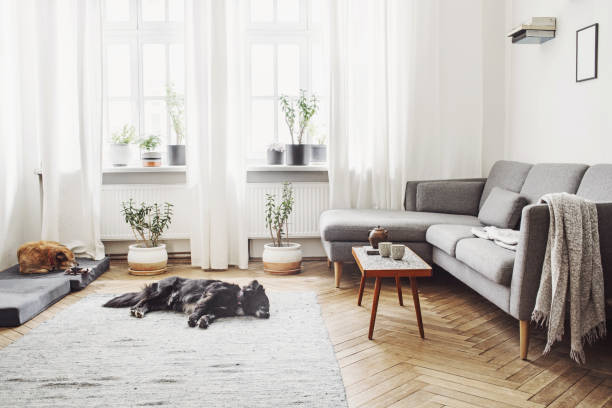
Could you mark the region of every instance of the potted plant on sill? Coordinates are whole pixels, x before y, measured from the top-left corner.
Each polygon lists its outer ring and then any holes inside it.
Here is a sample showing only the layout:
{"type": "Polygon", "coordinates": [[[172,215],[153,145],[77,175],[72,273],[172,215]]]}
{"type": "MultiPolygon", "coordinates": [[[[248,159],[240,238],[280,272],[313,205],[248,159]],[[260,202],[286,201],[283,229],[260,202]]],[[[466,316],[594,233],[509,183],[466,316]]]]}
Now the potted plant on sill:
{"type": "Polygon", "coordinates": [[[280,202],[276,205],[276,197],[271,194],[266,194],[265,213],[266,228],[269,230],[272,242],[264,245],[264,249],[262,257],[265,273],[285,275],[300,273],[301,269],[302,253],[300,244],[289,242],[288,231],[289,224],[288,219],[293,209],[294,202],[293,191],[292,187],[290,183],[284,183],[280,202]]]}
{"type": "Polygon", "coordinates": [[[308,165],[310,161],[310,147],[303,143],[305,130],[312,118],[318,110],[318,100],[315,94],[308,96],[305,90],[300,90],[300,95],[296,98],[292,98],[285,95],[281,95],[280,100],[281,108],[285,116],[285,121],[289,129],[292,143],[286,145],[286,165],[308,165]],[[296,104],[297,106],[297,135],[294,136],[296,125],[296,104]]]}
{"type": "Polygon", "coordinates": [[[122,202],[122,213],[126,222],[130,227],[138,243],[129,246],[128,257],[129,273],[135,275],[155,275],[163,273],[166,271],[168,257],[166,249],[166,245],[159,242],[161,236],[169,227],[171,222],[173,205],[169,203],[148,205],[142,202],[139,208],[134,206],[134,202],[131,198],[128,202],[122,202]]]}
{"type": "Polygon", "coordinates": [[[166,103],[169,115],[172,123],[172,127],[176,136],[176,144],[168,144],[168,164],[172,166],[177,165],[185,165],[186,161],[184,123],[183,125],[184,111],[184,96],[177,94],[172,83],[166,87],[166,103]]]}
{"type": "Polygon", "coordinates": [[[284,152],[285,148],[283,144],[279,143],[273,143],[268,145],[266,150],[267,164],[270,165],[282,165],[284,161],[284,152]]]}
{"type": "Polygon", "coordinates": [[[162,162],[162,157],[161,152],[155,150],[161,143],[160,137],[156,135],[150,135],[140,140],[139,145],[141,149],[141,155],[142,163],[143,167],[157,167],[161,166],[162,162]]]}
{"type": "Polygon", "coordinates": [[[313,139],[316,143],[310,145],[311,151],[311,161],[315,163],[327,163],[327,136],[325,132],[321,131],[317,125],[311,123],[308,128],[309,137],[312,142],[313,139]]]}
{"type": "Polygon", "coordinates": [[[112,165],[118,167],[127,166],[130,161],[131,155],[130,148],[130,144],[135,141],[135,129],[133,125],[125,124],[122,129],[115,132],[111,135],[111,141],[110,152],[112,165]]]}

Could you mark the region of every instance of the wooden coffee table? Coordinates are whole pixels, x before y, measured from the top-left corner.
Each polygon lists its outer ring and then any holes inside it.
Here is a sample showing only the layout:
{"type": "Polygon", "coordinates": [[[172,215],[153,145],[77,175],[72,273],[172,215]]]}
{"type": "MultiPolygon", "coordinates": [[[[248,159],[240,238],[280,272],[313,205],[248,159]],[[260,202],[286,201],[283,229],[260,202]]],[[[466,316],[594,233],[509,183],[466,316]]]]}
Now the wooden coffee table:
{"type": "Polygon", "coordinates": [[[376,277],[368,338],[372,340],[375,323],[382,278],[395,278],[396,286],[400,305],[403,306],[403,302],[400,277],[409,277],[418,325],[420,337],[424,339],[424,333],[416,278],[421,277],[432,277],[432,268],[409,248],[407,246],[404,257],[400,260],[394,260],[389,257],[382,257],[379,255],[367,255],[366,251],[373,248],[364,246],[362,247],[352,247],[352,253],[362,274],[357,304],[361,306],[362,297],[365,285],[365,278],[376,277]]]}

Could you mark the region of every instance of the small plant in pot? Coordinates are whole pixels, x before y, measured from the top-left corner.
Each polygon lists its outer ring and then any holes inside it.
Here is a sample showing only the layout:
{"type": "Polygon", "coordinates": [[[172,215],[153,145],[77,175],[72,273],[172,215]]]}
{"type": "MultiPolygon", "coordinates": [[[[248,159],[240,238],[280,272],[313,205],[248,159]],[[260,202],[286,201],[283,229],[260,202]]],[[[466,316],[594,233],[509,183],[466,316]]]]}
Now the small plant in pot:
{"type": "Polygon", "coordinates": [[[142,163],[143,167],[157,167],[161,166],[162,161],[162,157],[161,152],[156,150],[161,143],[159,136],[155,135],[150,135],[140,140],[139,145],[141,149],[141,155],[142,163]]]}
{"type": "Polygon", "coordinates": [[[135,140],[135,127],[126,123],[122,128],[111,135],[111,144],[110,148],[111,160],[112,165],[117,167],[126,166],[130,161],[131,155],[130,146],[135,140]]]}
{"type": "Polygon", "coordinates": [[[174,86],[171,82],[166,89],[166,103],[168,111],[172,124],[172,128],[176,136],[176,144],[168,144],[168,161],[169,165],[185,165],[186,161],[185,143],[185,132],[183,120],[184,116],[184,96],[176,93],[174,86]]]}
{"type": "Polygon", "coordinates": [[[283,144],[279,143],[273,143],[268,145],[266,150],[267,164],[270,165],[282,165],[284,162],[284,153],[285,149],[283,144]]]}
{"type": "Polygon", "coordinates": [[[168,203],[161,205],[157,203],[150,205],[143,203],[136,207],[134,202],[131,198],[128,202],[122,202],[122,213],[126,222],[130,227],[138,243],[129,246],[128,256],[129,272],[134,275],[155,275],[163,273],[166,271],[168,257],[165,244],[160,243],[161,235],[170,227],[172,216],[172,204],[168,203]]]}
{"type": "Polygon", "coordinates": [[[288,127],[290,134],[292,143],[286,145],[286,165],[308,165],[310,162],[310,146],[304,143],[305,130],[313,116],[315,115],[318,109],[318,100],[315,94],[307,95],[306,90],[300,90],[300,94],[296,99],[283,94],[280,98],[281,108],[285,116],[285,121],[288,127]]]}
{"type": "Polygon", "coordinates": [[[269,231],[272,242],[264,245],[264,249],[262,257],[265,273],[285,275],[300,273],[301,269],[302,253],[301,244],[289,242],[288,230],[289,228],[289,217],[293,210],[294,200],[292,187],[290,183],[284,183],[280,199],[277,205],[277,196],[270,194],[266,194],[265,213],[265,217],[266,227],[269,231]]]}
{"type": "Polygon", "coordinates": [[[315,163],[323,163],[327,162],[327,136],[325,132],[321,130],[318,126],[312,123],[308,126],[308,130],[309,136],[311,141],[315,140],[315,143],[310,145],[311,151],[311,161],[315,163]]]}

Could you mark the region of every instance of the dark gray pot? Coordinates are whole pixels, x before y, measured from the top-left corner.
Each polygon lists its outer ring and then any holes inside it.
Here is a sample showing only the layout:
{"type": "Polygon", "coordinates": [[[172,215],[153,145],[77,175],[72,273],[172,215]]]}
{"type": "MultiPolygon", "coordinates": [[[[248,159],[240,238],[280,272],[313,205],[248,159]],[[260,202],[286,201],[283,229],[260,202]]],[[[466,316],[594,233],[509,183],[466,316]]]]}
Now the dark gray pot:
{"type": "Polygon", "coordinates": [[[285,157],[287,165],[308,165],[310,162],[310,156],[311,150],[309,145],[303,144],[285,144],[285,157]]]}
{"type": "Polygon", "coordinates": [[[311,162],[323,163],[327,162],[327,147],[326,145],[316,144],[312,144],[310,145],[311,149],[311,162]]]}
{"type": "Polygon", "coordinates": [[[267,150],[267,164],[270,165],[282,165],[284,161],[284,152],[271,149],[267,150]]]}
{"type": "Polygon", "coordinates": [[[174,166],[182,166],[186,164],[186,152],[185,145],[168,145],[168,161],[169,165],[174,166]]]}

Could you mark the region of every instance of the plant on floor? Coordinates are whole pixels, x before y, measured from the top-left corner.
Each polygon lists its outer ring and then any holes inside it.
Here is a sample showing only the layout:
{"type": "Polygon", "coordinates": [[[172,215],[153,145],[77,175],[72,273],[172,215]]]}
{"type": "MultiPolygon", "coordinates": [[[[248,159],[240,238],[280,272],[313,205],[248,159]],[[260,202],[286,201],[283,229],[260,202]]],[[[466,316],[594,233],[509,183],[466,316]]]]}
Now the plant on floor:
{"type": "Polygon", "coordinates": [[[184,110],[184,96],[177,93],[172,82],[166,88],[166,103],[168,111],[172,124],[173,129],[176,135],[176,145],[183,145],[185,137],[183,120],[184,110]]]}
{"type": "Polygon", "coordinates": [[[281,94],[280,101],[281,108],[285,116],[285,123],[287,124],[291,138],[292,144],[296,144],[294,139],[297,138],[297,144],[302,144],[303,140],[304,132],[310,121],[316,113],[318,109],[318,99],[315,94],[307,95],[306,91],[302,89],[298,97],[296,98],[281,94]],[[296,114],[298,123],[296,136],[295,134],[296,114]]]}
{"type": "Polygon", "coordinates": [[[119,130],[115,132],[111,135],[111,139],[112,143],[117,144],[129,144],[135,141],[135,130],[134,126],[128,124],[124,124],[124,126],[119,130]]]}
{"type": "Polygon", "coordinates": [[[131,228],[137,240],[143,244],[146,248],[150,248],[159,246],[159,240],[161,236],[170,226],[173,213],[172,212],[173,205],[167,202],[162,205],[156,203],[149,205],[143,202],[139,207],[135,205],[134,199],[131,199],[126,202],[122,202],[122,213],[126,222],[131,228]]]}
{"type": "Polygon", "coordinates": [[[161,138],[157,135],[149,135],[149,136],[141,139],[140,138],[139,145],[142,150],[150,152],[155,150],[161,143],[161,138]]]}
{"type": "Polygon", "coordinates": [[[266,226],[269,230],[272,241],[275,247],[279,247],[283,246],[283,235],[284,233],[286,246],[288,243],[288,219],[293,210],[294,201],[292,183],[284,182],[280,202],[276,204],[276,196],[272,194],[266,194],[265,213],[265,218],[266,226]]]}

